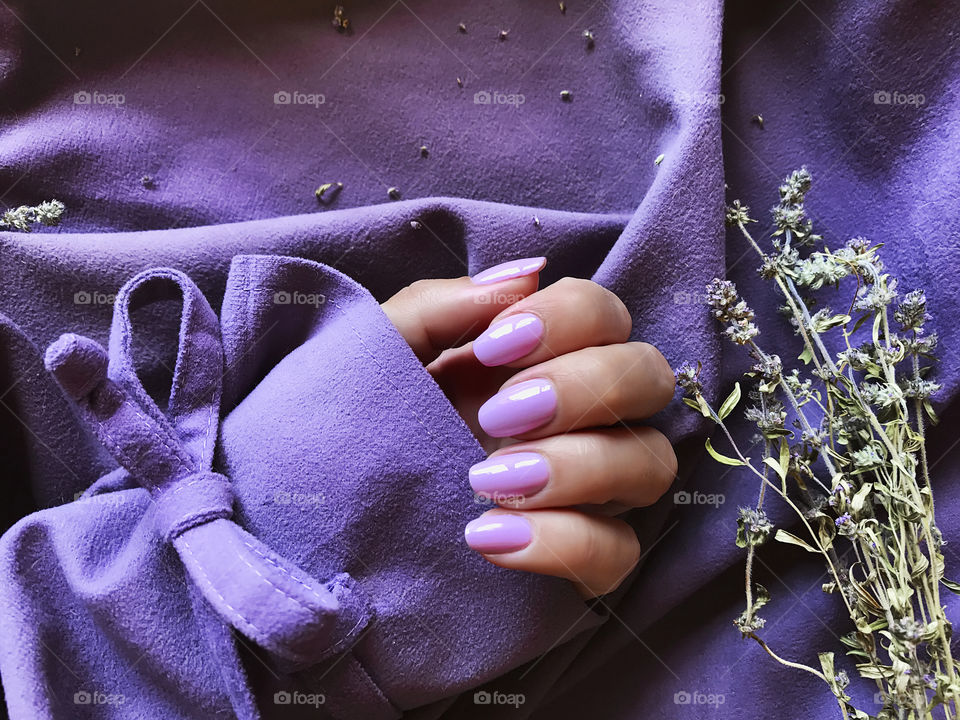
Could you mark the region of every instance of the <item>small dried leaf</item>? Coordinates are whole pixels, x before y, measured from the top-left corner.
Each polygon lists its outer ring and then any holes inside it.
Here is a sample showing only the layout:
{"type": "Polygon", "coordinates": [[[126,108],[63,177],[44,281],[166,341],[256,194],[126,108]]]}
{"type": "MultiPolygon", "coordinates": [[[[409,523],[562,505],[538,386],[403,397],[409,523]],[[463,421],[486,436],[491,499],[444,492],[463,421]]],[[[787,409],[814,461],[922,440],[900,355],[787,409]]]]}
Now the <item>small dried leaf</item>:
{"type": "Polygon", "coordinates": [[[941,578],[940,582],[952,592],[960,596],[960,583],[955,582],[950,580],[946,578],[941,578]]]}
{"type": "Polygon", "coordinates": [[[733,466],[741,466],[745,464],[743,461],[723,455],[716,451],[712,446],[710,439],[708,438],[705,443],[705,447],[707,451],[713,459],[723,464],[733,466]]]}
{"type": "Polygon", "coordinates": [[[740,383],[737,382],[734,388],[722,404],[719,409],[717,414],[721,419],[725,419],[735,408],[741,399],[741,390],[740,383]]]}
{"type": "Polygon", "coordinates": [[[786,469],[775,459],[769,456],[764,458],[763,462],[774,470],[774,471],[782,481],[786,479],[786,469]]]}
{"type": "Polygon", "coordinates": [[[782,529],[778,529],[775,535],[775,539],[780,542],[798,546],[812,553],[819,554],[819,551],[802,539],[782,529]]]}

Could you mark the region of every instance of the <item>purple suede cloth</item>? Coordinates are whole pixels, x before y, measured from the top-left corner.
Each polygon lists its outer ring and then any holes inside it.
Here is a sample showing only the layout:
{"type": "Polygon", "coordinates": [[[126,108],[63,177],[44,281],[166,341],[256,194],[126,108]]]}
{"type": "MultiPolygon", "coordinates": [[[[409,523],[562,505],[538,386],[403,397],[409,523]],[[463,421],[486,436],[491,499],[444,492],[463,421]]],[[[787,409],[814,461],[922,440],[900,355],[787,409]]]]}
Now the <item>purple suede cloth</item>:
{"type": "MultiPolygon", "coordinates": [[[[753,481],[701,457],[705,425],[678,403],[652,420],[678,444],[682,470],[675,489],[724,495],[722,505],[676,505],[671,491],[658,505],[629,515],[646,550],[641,566],[617,593],[587,607],[566,581],[494,568],[463,544],[462,527],[484,510],[470,493],[466,470],[484,454],[451,405],[380,310],[379,302],[415,279],[470,274],[515,257],[545,255],[542,286],[566,275],[590,277],[619,294],[634,316],[633,337],[657,344],[672,364],[701,359],[711,395],[726,392],[747,361],[724,347],[700,297],[709,278],[727,273],[760,312],[764,342],[788,357],[798,342],[778,318],[744,240],[723,230],[724,182],[763,219],[783,175],[805,163],[815,177],[807,209],[831,245],[860,234],[879,241],[904,290],[925,286],[941,343],[939,425],[930,447],[949,576],[960,574],[953,541],[960,536],[960,453],[955,449],[960,358],[957,293],[960,112],[956,8],[899,2],[693,3],[668,2],[524,3],[381,2],[345,6],[350,32],[331,27],[334,3],[188,0],[162,4],[19,1],[0,6],[0,199],[9,206],[57,197],[69,207],[62,228],[31,236],[0,232],[0,443],[7,481],[0,552],[0,676],[12,718],[396,717],[833,717],[837,705],[817,680],[779,666],[731,626],[742,607],[742,552],[733,545],[736,506],[754,500],[753,481]],[[328,181],[344,186],[318,202],[312,191],[328,181]]],[[[790,549],[769,548],[758,558],[758,579],[772,591],[764,637],[782,656],[809,663],[849,628],[840,608],[820,591],[821,568],[790,549]]]]}

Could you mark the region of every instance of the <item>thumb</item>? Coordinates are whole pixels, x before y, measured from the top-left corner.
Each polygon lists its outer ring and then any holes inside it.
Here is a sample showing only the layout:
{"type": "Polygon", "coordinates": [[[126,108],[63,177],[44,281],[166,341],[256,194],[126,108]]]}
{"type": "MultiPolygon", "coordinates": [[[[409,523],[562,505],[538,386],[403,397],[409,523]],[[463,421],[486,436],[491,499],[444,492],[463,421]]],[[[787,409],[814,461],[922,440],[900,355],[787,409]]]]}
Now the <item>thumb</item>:
{"type": "Polygon", "coordinates": [[[473,339],[483,331],[492,319],[504,309],[537,290],[540,271],[546,263],[544,256],[508,261],[473,276],[451,279],[419,280],[406,287],[382,304],[382,309],[422,362],[427,365],[446,349],[458,346],[473,339]]]}

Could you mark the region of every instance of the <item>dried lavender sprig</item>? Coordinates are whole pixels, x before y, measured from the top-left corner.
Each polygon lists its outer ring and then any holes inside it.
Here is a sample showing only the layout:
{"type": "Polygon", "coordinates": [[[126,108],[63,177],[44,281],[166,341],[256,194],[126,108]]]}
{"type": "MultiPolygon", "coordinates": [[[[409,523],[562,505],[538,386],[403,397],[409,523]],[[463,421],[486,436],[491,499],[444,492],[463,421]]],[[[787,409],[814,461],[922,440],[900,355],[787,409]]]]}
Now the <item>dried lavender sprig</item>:
{"type": "MultiPolygon", "coordinates": [[[[763,259],[762,275],[777,282],[805,345],[804,357],[816,367],[813,374],[824,383],[826,406],[798,380],[770,375],[771,366],[754,340],[759,333],[750,309],[726,292],[725,335],[759,359],[760,376],[769,375],[758,387],[755,420],[764,420],[775,390],[780,389],[796,409],[803,435],[801,454],[790,453],[787,441],[780,439],[780,459],[769,456],[774,443],[768,436],[764,443],[764,472],[760,474],[736,448],[737,459],[721,456],[708,444],[711,455],[728,464],[746,465],[762,482],[756,511],[742,510],[737,538],[750,536],[743,523],[759,523],[765,485],[782,492],[808,531],[813,547],[788,533],[776,538],[823,554],[834,578],[823,590],[839,589],[858,632],[844,642],[868,661],[857,668],[891,699],[879,716],[926,717],[939,705],[949,719],[960,690],[946,632],[950,628],[938,598],[942,572],[941,536],[935,525],[926,454],[923,412],[935,418],[928,399],[938,386],[923,377],[918,357],[931,355],[936,336],[921,337],[928,316],[923,294],[909,293],[894,316],[910,338],[899,339],[891,332],[888,308],[896,295],[895,279],[888,282],[874,248],[858,238],[836,253],[815,252],[805,261],[791,244],[810,245],[819,241],[802,206],[812,183],[805,169],[792,174],[780,188],[781,202],[774,210],[776,255],[766,255],[745,229],[752,220],[746,207],[735,201],[726,213],[729,223],[738,226],[763,259]],[[857,277],[858,293],[850,307],[875,317],[869,354],[851,347],[850,340],[860,323],[849,329],[850,315],[830,315],[825,309],[811,315],[797,284],[813,290],[851,275],[857,277]],[[835,522],[821,509],[823,501],[806,496],[812,518],[836,528],[823,545],[802,511],[786,497],[788,475],[805,494],[802,478],[818,480],[803,453],[828,464],[834,493],[828,493],[830,504],[839,503],[835,522]],[[834,540],[845,539],[868,574],[860,581],[835,561],[834,540]],[[847,349],[838,356],[839,368],[819,335],[840,326],[847,349]],[[890,634],[889,667],[880,663],[872,633],[883,630],[890,634]],[[822,431],[813,427],[800,407],[812,399],[823,412],[822,431]],[[912,374],[908,381],[898,380],[894,365],[911,354],[912,374]],[[766,478],[768,466],[781,476],[782,489],[766,478]],[[911,428],[906,399],[913,398],[916,431],[911,428]],[[862,390],[853,370],[865,370],[862,390]],[[917,481],[917,469],[923,477],[923,492],[917,481]],[[929,660],[917,654],[922,645],[929,660]],[[844,463],[834,468],[831,456],[844,463]],[[870,622],[870,612],[883,619],[870,622]],[[873,449],[883,447],[883,457],[873,449]]],[[[820,653],[823,674],[802,665],[827,681],[844,717],[868,718],[853,707],[845,689],[849,681],[843,671],[834,673],[833,653],[820,653]]],[[[777,660],[792,665],[775,655],[753,631],[762,625],[754,610],[767,601],[766,591],[753,602],[750,569],[754,547],[747,546],[746,590],[747,609],[738,623],[777,660]]],[[[703,398],[699,382],[689,372],[677,381],[692,396],[688,403],[716,421],[733,411],[730,397],[715,413],[703,398]]],[[[724,299],[725,288],[719,285],[715,299],[724,299]]],[[[774,421],[770,432],[784,432],[774,421]]],[[[958,592],[960,585],[941,580],[958,592]]]]}

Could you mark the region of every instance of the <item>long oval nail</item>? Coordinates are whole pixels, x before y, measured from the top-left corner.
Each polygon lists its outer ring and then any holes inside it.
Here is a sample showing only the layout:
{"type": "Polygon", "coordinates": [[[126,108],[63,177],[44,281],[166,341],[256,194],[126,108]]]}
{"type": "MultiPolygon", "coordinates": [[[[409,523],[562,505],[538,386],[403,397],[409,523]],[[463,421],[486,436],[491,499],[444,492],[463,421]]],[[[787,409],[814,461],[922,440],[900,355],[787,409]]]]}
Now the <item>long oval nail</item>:
{"type": "Polygon", "coordinates": [[[469,471],[469,479],[472,489],[478,494],[492,497],[496,502],[499,497],[531,496],[546,486],[549,477],[549,467],[545,457],[536,452],[510,452],[487,459],[472,466],[469,471]]]}
{"type": "Polygon", "coordinates": [[[481,363],[490,367],[504,364],[520,358],[528,354],[538,345],[543,334],[544,326],[539,317],[530,313],[517,313],[501,320],[492,325],[473,342],[473,352],[481,363]]]}
{"type": "Polygon", "coordinates": [[[490,284],[528,275],[538,271],[546,265],[546,257],[540,257],[526,258],[508,261],[484,270],[471,278],[472,283],[480,285],[490,284]]]}
{"type": "Polygon", "coordinates": [[[529,545],[533,538],[532,525],[520,515],[498,514],[475,519],[466,525],[464,533],[466,541],[471,548],[481,553],[494,554],[514,552],[520,550],[529,545]]]}
{"type": "Polygon", "coordinates": [[[510,437],[531,430],[544,424],[552,418],[556,410],[557,400],[552,383],[543,377],[515,384],[501,391],[483,404],[478,413],[478,420],[484,431],[493,437],[510,437]]]}

